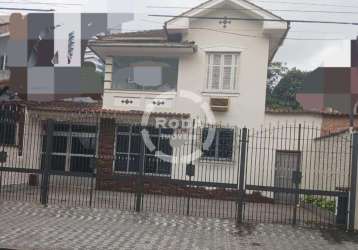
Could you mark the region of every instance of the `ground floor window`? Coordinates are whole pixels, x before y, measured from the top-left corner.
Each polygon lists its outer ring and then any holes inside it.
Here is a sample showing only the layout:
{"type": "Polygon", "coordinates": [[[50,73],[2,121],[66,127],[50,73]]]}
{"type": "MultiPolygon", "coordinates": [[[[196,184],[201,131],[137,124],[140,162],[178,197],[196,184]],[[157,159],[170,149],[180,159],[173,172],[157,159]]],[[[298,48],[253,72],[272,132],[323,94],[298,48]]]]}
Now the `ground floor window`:
{"type": "MultiPolygon", "coordinates": [[[[53,149],[51,165],[52,170],[77,172],[93,172],[91,161],[92,161],[96,153],[97,126],[73,124],[57,123],[54,126],[53,142],[52,149],[53,149]]],[[[43,135],[42,152],[46,151],[47,136],[43,135]]]]}
{"type": "Polygon", "coordinates": [[[208,160],[220,160],[231,161],[233,156],[234,129],[230,128],[204,128],[202,132],[202,158],[208,160]],[[209,136],[209,133],[213,133],[214,134],[209,136]]]}
{"type": "Polygon", "coordinates": [[[5,106],[7,107],[1,107],[0,110],[0,145],[12,146],[16,145],[16,112],[14,108],[10,106],[5,106]]]}
{"type": "MultiPolygon", "coordinates": [[[[141,132],[144,127],[132,125],[120,125],[117,127],[116,150],[115,172],[137,173],[140,169],[140,158],[142,138],[141,132]]],[[[150,127],[146,127],[149,134],[150,140],[154,147],[152,150],[145,145],[144,160],[144,173],[147,174],[170,175],[171,171],[171,164],[170,159],[173,153],[170,143],[170,137],[173,133],[173,129],[167,129],[150,127]]]]}

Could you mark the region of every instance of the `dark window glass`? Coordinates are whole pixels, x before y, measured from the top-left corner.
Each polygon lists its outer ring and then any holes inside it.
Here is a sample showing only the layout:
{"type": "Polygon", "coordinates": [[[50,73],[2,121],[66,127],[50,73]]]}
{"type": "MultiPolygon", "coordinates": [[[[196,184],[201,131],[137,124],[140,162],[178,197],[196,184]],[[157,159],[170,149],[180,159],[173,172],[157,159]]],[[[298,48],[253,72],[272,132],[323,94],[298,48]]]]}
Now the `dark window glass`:
{"type": "Polygon", "coordinates": [[[159,133],[159,129],[154,127],[145,127],[145,128],[148,132],[150,135],[158,135],[159,133]]]}
{"type": "MultiPolygon", "coordinates": [[[[65,169],[66,157],[64,156],[52,155],[51,158],[51,164],[50,168],[51,170],[60,171],[65,171],[65,169]]],[[[46,164],[45,158],[46,156],[47,155],[43,154],[42,153],[41,166],[43,169],[45,165],[43,164],[46,164]]]]}
{"type": "Polygon", "coordinates": [[[219,132],[218,151],[218,157],[221,158],[230,159],[232,158],[233,150],[233,139],[234,133],[233,129],[221,129],[219,132]]]}
{"type": "MultiPolygon", "coordinates": [[[[115,165],[115,171],[121,171],[138,172],[140,168],[140,156],[142,140],[142,136],[141,132],[143,127],[135,125],[129,128],[122,125],[117,128],[118,133],[117,138],[117,143],[116,147],[117,157],[115,165]]],[[[161,129],[153,127],[145,127],[149,134],[151,142],[155,149],[151,151],[152,148],[146,147],[145,148],[144,162],[145,160],[144,172],[148,174],[170,174],[171,167],[171,163],[163,163],[159,164],[159,160],[155,153],[160,150],[165,154],[172,155],[172,149],[170,145],[170,139],[168,135],[173,133],[172,129],[163,130],[165,136],[161,136],[161,129]]],[[[171,156],[167,157],[171,159],[171,156]]]]}
{"type": "Polygon", "coordinates": [[[58,123],[54,124],[54,131],[62,132],[66,132],[69,131],[70,125],[66,124],[65,124],[58,123]]]}
{"type": "Polygon", "coordinates": [[[174,132],[175,131],[171,128],[162,128],[161,130],[161,134],[170,135],[172,135],[174,132]]]}
{"type": "Polygon", "coordinates": [[[128,133],[130,132],[130,126],[126,125],[121,125],[117,127],[117,132],[121,132],[128,133]]]}
{"type": "Polygon", "coordinates": [[[89,133],[95,133],[97,132],[97,128],[96,126],[84,125],[72,125],[72,132],[89,133]]]}
{"type": "Polygon", "coordinates": [[[96,139],[92,137],[73,137],[72,140],[72,146],[71,153],[75,154],[94,155],[95,153],[96,139]]]}
{"type": "Polygon", "coordinates": [[[91,157],[74,157],[72,156],[70,160],[70,171],[75,172],[85,172],[90,173],[93,171],[91,167],[91,157]]]}
{"type": "Polygon", "coordinates": [[[0,145],[15,145],[16,143],[16,112],[14,107],[10,106],[5,106],[7,107],[1,107],[0,110],[0,145]]]}
{"type": "Polygon", "coordinates": [[[161,137],[160,139],[159,150],[163,153],[167,155],[172,155],[172,148],[170,144],[170,140],[169,138],[161,137]]]}
{"type": "Polygon", "coordinates": [[[129,149],[129,135],[118,135],[117,138],[117,152],[122,153],[128,153],[129,149]]]}
{"type": "Polygon", "coordinates": [[[206,127],[203,131],[202,138],[202,142],[203,144],[207,141],[209,131],[212,132],[216,131],[213,139],[212,142],[209,147],[205,149],[203,145],[202,152],[203,157],[206,158],[216,158],[219,160],[232,160],[233,150],[234,129],[222,128],[217,128],[214,130],[210,130],[206,127]]]}
{"type": "Polygon", "coordinates": [[[132,134],[141,134],[143,128],[140,126],[132,126],[132,134]]]}
{"type": "Polygon", "coordinates": [[[155,147],[153,151],[150,151],[151,147],[150,149],[146,144],[145,146],[146,150],[146,154],[150,155],[154,155],[158,149],[158,137],[154,136],[150,136],[150,139],[154,147],[155,147]]]}
{"type": "Polygon", "coordinates": [[[16,143],[16,123],[12,122],[2,121],[0,119],[0,144],[5,145],[15,145],[16,143]]]}
{"type": "MultiPolygon", "coordinates": [[[[66,153],[67,149],[67,137],[61,136],[54,136],[53,139],[53,152],[58,153],[66,153]]],[[[45,149],[46,151],[46,148],[45,149]]]]}
{"type": "Polygon", "coordinates": [[[157,157],[153,156],[146,156],[145,159],[145,167],[144,172],[146,173],[150,173],[154,174],[157,173],[157,157]]]}
{"type": "Polygon", "coordinates": [[[170,175],[171,171],[171,162],[166,161],[165,159],[165,162],[163,158],[163,160],[159,159],[158,162],[158,172],[159,174],[163,174],[170,175]]]}
{"type": "Polygon", "coordinates": [[[139,135],[133,135],[131,136],[130,151],[132,153],[140,153],[141,139],[143,138],[139,135]]]}
{"type": "Polygon", "coordinates": [[[129,172],[135,172],[139,171],[140,157],[139,155],[130,155],[129,158],[129,172]]]}
{"type": "Polygon", "coordinates": [[[129,159],[127,154],[121,154],[117,155],[117,157],[115,165],[115,170],[118,171],[122,171],[126,172],[127,170],[127,163],[129,159]]]}
{"type": "Polygon", "coordinates": [[[213,129],[204,128],[206,129],[203,129],[202,142],[203,145],[202,152],[203,157],[215,157],[216,147],[216,141],[217,133],[217,129],[213,130],[213,129]],[[212,133],[214,132],[215,133],[213,137],[208,138],[209,132],[212,133]],[[204,148],[204,144],[205,142],[205,146],[209,146],[208,148],[204,148]],[[207,144],[210,143],[209,145],[207,144]]]}

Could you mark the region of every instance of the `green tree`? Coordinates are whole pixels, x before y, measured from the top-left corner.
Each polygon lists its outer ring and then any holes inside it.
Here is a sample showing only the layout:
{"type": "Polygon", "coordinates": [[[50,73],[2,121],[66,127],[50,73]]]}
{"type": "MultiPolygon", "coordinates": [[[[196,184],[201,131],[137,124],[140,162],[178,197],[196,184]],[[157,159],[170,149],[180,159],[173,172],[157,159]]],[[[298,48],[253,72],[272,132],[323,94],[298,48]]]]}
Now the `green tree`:
{"type": "Polygon", "coordinates": [[[298,91],[301,87],[304,80],[307,76],[309,72],[302,71],[296,68],[288,69],[285,64],[279,63],[275,63],[269,67],[267,87],[267,93],[266,106],[273,109],[278,108],[287,108],[295,110],[302,108],[296,99],[296,95],[298,91]]]}
{"type": "Polygon", "coordinates": [[[286,73],[288,69],[284,63],[280,62],[274,62],[269,65],[267,75],[267,81],[266,100],[266,106],[270,107],[275,106],[276,101],[273,96],[273,92],[275,87],[286,73]]]}

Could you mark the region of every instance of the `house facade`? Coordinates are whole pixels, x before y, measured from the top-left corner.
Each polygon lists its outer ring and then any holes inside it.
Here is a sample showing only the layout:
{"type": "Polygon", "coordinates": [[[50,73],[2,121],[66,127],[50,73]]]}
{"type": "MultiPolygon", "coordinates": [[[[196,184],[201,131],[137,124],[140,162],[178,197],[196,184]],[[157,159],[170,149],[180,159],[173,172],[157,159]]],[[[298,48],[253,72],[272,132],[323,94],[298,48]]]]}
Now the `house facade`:
{"type": "Polygon", "coordinates": [[[261,8],[247,1],[212,0],[202,4],[165,23],[163,30],[157,30],[118,34],[100,38],[90,43],[90,48],[106,62],[106,72],[104,85],[103,104],[103,109],[126,110],[153,110],[160,112],[189,113],[193,119],[198,117],[222,124],[228,123],[239,126],[256,127],[262,125],[264,118],[267,69],[268,64],[283,41],[289,28],[286,21],[261,8]],[[269,19],[273,21],[254,22],[249,19],[269,19]],[[216,17],[232,17],[222,20],[216,17]]]}

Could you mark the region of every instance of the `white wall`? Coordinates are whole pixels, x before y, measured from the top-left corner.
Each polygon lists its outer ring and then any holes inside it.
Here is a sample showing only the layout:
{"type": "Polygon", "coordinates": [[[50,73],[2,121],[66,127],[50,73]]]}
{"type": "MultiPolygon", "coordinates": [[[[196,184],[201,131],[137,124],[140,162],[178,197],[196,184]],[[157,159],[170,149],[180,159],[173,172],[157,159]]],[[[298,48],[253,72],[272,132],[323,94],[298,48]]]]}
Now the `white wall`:
{"type": "MultiPolygon", "coordinates": [[[[194,41],[198,48],[197,52],[191,55],[186,55],[180,56],[178,82],[178,91],[161,98],[165,99],[166,105],[161,108],[157,108],[156,111],[161,112],[169,112],[190,113],[192,117],[203,116],[204,112],[200,105],[203,103],[209,103],[210,96],[222,96],[230,98],[230,106],[228,112],[218,113],[214,113],[215,117],[217,123],[228,123],[239,126],[256,127],[263,123],[264,119],[266,83],[269,47],[269,39],[262,35],[263,29],[261,23],[235,20],[225,28],[219,22],[219,20],[199,20],[197,19],[190,22],[190,28],[183,38],[184,41],[194,41]],[[239,70],[237,76],[238,90],[231,94],[211,94],[205,93],[207,70],[207,52],[216,52],[214,51],[229,52],[240,52],[239,70]],[[181,90],[193,92],[200,99],[197,103],[187,98],[181,98],[181,90]],[[249,36],[241,36],[234,33],[246,34],[249,36]]],[[[136,109],[143,110],[145,105],[145,98],[154,98],[159,93],[154,93],[132,92],[109,90],[112,69],[111,64],[111,60],[109,57],[107,60],[105,87],[103,101],[103,107],[107,109],[136,109]],[[115,97],[124,98],[132,98],[136,105],[128,106],[115,105],[115,97]]],[[[224,10],[217,10],[213,13],[207,15],[220,16],[242,17],[244,16],[236,11],[224,10]]]]}

